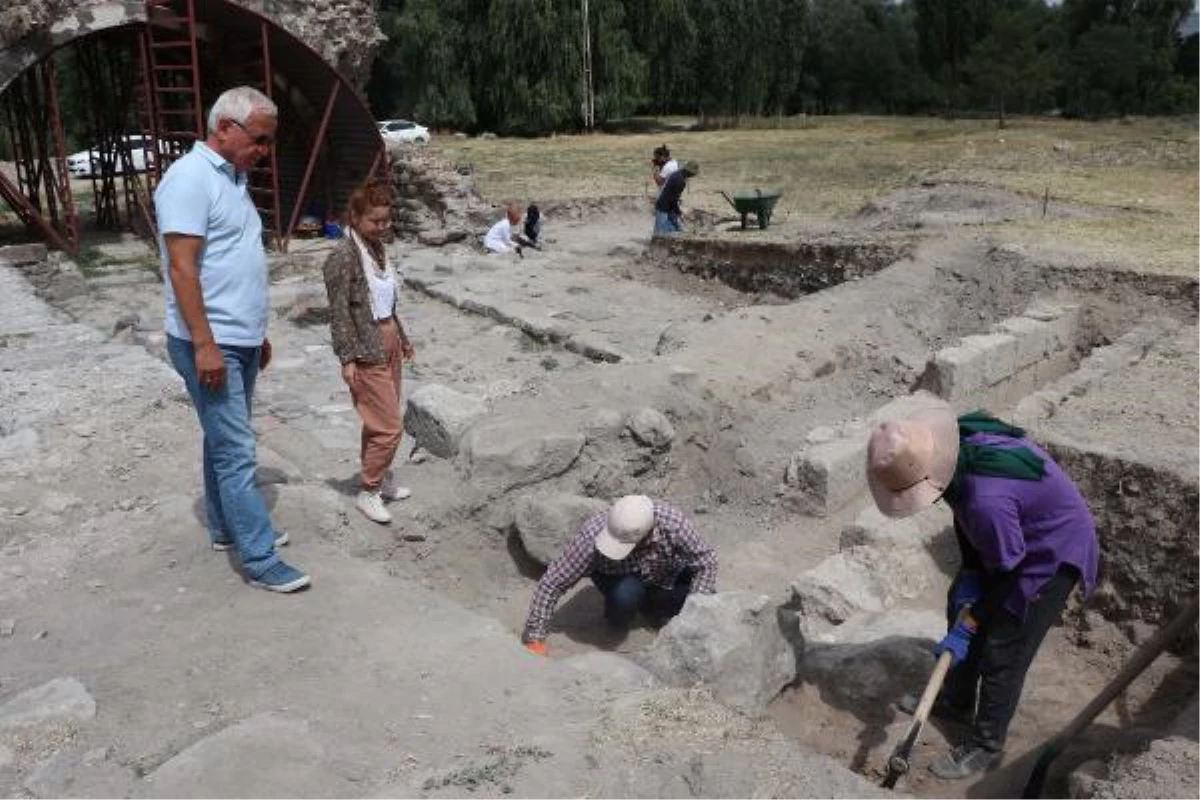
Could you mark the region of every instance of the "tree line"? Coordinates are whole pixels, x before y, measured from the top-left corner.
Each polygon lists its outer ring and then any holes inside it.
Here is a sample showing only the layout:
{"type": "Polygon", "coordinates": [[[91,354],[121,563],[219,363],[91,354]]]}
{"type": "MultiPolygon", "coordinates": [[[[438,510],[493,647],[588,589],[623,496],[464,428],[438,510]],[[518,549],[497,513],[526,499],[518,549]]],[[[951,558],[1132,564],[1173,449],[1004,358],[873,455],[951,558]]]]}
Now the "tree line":
{"type": "Polygon", "coordinates": [[[380,24],[389,38],[374,66],[367,93],[377,117],[412,117],[427,125],[478,132],[537,134],[578,129],[583,124],[586,93],[583,12],[589,16],[593,112],[599,127],[638,115],[687,114],[713,126],[747,117],[799,114],[897,113],[1036,113],[1056,110],[1068,116],[1093,117],[1132,114],[1179,114],[1197,110],[1197,37],[1180,30],[1194,0],[1065,0],[1052,6],[1043,0],[380,0],[380,24]]]}

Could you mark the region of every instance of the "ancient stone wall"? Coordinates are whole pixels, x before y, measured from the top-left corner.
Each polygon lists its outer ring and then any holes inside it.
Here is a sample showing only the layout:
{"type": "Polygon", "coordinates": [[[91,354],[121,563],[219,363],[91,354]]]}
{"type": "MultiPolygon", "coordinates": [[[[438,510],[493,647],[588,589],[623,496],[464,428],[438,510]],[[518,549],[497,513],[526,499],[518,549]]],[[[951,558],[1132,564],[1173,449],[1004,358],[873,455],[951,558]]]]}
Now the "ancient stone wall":
{"type": "MultiPolygon", "coordinates": [[[[15,0],[0,7],[0,92],[21,72],[55,48],[87,33],[146,20],[145,4],[139,0],[15,0]]],[[[360,88],[365,85],[371,64],[381,43],[386,40],[377,23],[374,0],[243,0],[237,4],[268,18],[307,44],[360,88]]]]}
{"type": "Polygon", "coordinates": [[[356,87],[363,88],[369,76],[370,67],[380,45],[387,39],[377,24],[375,0],[238,0],[239,5],[264,15],[300,39],[351,80],[356,87]]]}

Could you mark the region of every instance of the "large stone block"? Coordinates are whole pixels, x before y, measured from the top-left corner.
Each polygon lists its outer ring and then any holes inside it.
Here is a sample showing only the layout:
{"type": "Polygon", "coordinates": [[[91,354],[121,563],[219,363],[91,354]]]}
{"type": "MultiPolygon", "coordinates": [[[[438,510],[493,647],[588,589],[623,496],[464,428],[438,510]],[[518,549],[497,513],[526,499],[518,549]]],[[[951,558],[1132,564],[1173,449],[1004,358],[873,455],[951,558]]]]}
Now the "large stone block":
{"type": "Polygon", "coordinates": [[[691,595],[680,614],[662,629],[646,656],[647,667],[661,680],[675,686],[706,685],[721,702],[749,716],[764,716],[768,703],[795,677],[795,652],[783,634],[776,609],[767,596],[746,592],[729,592],[709,595],[691,595]]]}
{"type": "Polygon", "coordinates": [[[164,762],[148,775],[134,796],[153,797],[221,797],[244,796],[310,797],[348,796],[353,793],[353,784],[330,768],[331,759],[321,734],[306,720],[274,712],[255,714],[196,742],[164,762]]]}
{"type": "Polygon", "coordinates": [[[793,508],[799,512],[817,516],[823,516],[842,507],[866,488],[865,462],[867,438],[863,434],[812,445],[793,455],[785,474],[785,483],[794,490],[789,500],[793,508]]]}
{"type": "Polygon", "coordinates": [[[4,261],[17,266],[42,262],[47,261],[48,253],[46,245],[41,243],[25,243],[0,247],[0,261],[4,261]]]}
{"type": "Polygon", "coordinates": [[[901,419],[941,401],[937,396],[926,391],[917,391],[910,395],[896,398],[875,411],[868,420],[851,420],[835,428],[818,428],[809,433],[807,445],[792,456],[785,471],[784,482],[788,488],[787,501],[792,510],[816,516],[824,516],[843,507],[866,490],[866,453],[870,430],[874,424],[901,419]]]}
{"type": "Polygon", "coordinates": [[[995,331],[1012,335],[1016,341],[1016,368],[1023,369],[1041,361],[1057,348],[1057,341],[1053,326],[1048,322],[1027,317],[1014,317],[1004,320],[995,326],[995,331]]]}
{"type": "Polygon", "coordinates": [[[460,457],[470,480],[486,492],[505,492],[517,487],[531,485],[566,472],[577,460],[586,440],[583,434],[576,432],[559,432],[547,431],[545,422],[523,421],[476,425],[462,439],[460,457]]]}
{"type": "Polygon", "coordinates": [[[487,404],[479,398],[464,394],[438,384],[425,384],[408,396],[405,418],[405,428],[421,447],[440,457],[450,458],[457,454],[463,436],[472,425],[488,413],[487,404]]]}
{"type": "Polygon", "coordinates": [[[85,687],[74,677],[55,679],[17,695],[0,706],[0,732],[46,723],[66,720],[85,721],[94,718],[96,711],[95,701],[85,687]]]}
{"type": "Polygon", "coordinates": [[[927,363],[925,372],[920,380],[920,386],[946,400],[952,402],[977,394],[987,387],[987,364],[983,354],[979,350],[964,343],[957,346],[944,348],[936,353],[927,363]]]}
{"type": "Polygon", "coordinates": [[[985,387],[993,387],[1011,378],[1017,370],[1017,343],[1015,337],[1004,332],[963,337],[962,345],[977,351],[983,366],[983,378],[985,387]]]}
{"type": "Polygon", "coordinates": [[[1040,301],[1030,306],[1023,316],[1048,323],[1053,333],[1052,349],[1056,350],[1073,348],[1078,327],[1079,306],[1075,304],[1040,301]]]}
{"type": "Polygon", "coordinates": [[[522,543],[527,553],[541,564],[547,564],[557,556],[565,544],[575,535],[582,524],[593,515],[608,509],[608,504],[602,500],[564,493],[526,495],[520,498],[516,504],[515,521],[522,543]]]}

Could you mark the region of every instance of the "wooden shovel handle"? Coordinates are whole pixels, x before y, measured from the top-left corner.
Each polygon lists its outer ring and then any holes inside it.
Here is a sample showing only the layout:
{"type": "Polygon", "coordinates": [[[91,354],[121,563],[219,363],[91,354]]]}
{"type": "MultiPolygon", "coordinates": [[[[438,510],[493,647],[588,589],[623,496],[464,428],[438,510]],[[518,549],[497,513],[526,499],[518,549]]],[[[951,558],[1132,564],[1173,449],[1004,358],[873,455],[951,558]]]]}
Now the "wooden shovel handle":
{"type": "Polygon", "coordinates": [[[930,678],[921,696],[913,716],[913,725],[923,724],[927,719],[943,683],[946,675],[951,666],[953,655],[948,649],[942,653],[938,658],[930,678]]]}

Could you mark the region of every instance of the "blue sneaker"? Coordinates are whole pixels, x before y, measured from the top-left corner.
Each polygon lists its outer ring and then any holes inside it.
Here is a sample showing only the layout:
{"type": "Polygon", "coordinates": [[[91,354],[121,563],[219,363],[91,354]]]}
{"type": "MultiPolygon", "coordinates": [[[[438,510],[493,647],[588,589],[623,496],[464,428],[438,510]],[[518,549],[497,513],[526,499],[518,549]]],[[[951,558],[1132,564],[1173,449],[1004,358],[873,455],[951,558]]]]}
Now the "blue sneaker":
{"type": "Polygon", "coordinates": [[[284,593],[294,592],[310,585],[310,577],[306,574],[281,561],[271,567],[258,577],[250,580],[251,585],[275,592],[284,593]]]}
{"type": "MultiPolygon", "coordinates": [[[[213,540],[211,544],[212,549],[217,552],[224,552],[233,549],[235,545],[232,540],[213,540]]],[[[277,532],[274,543],[276,547],[281,547],[290,543],[290,536],[285,532],[277,532]]]]}

